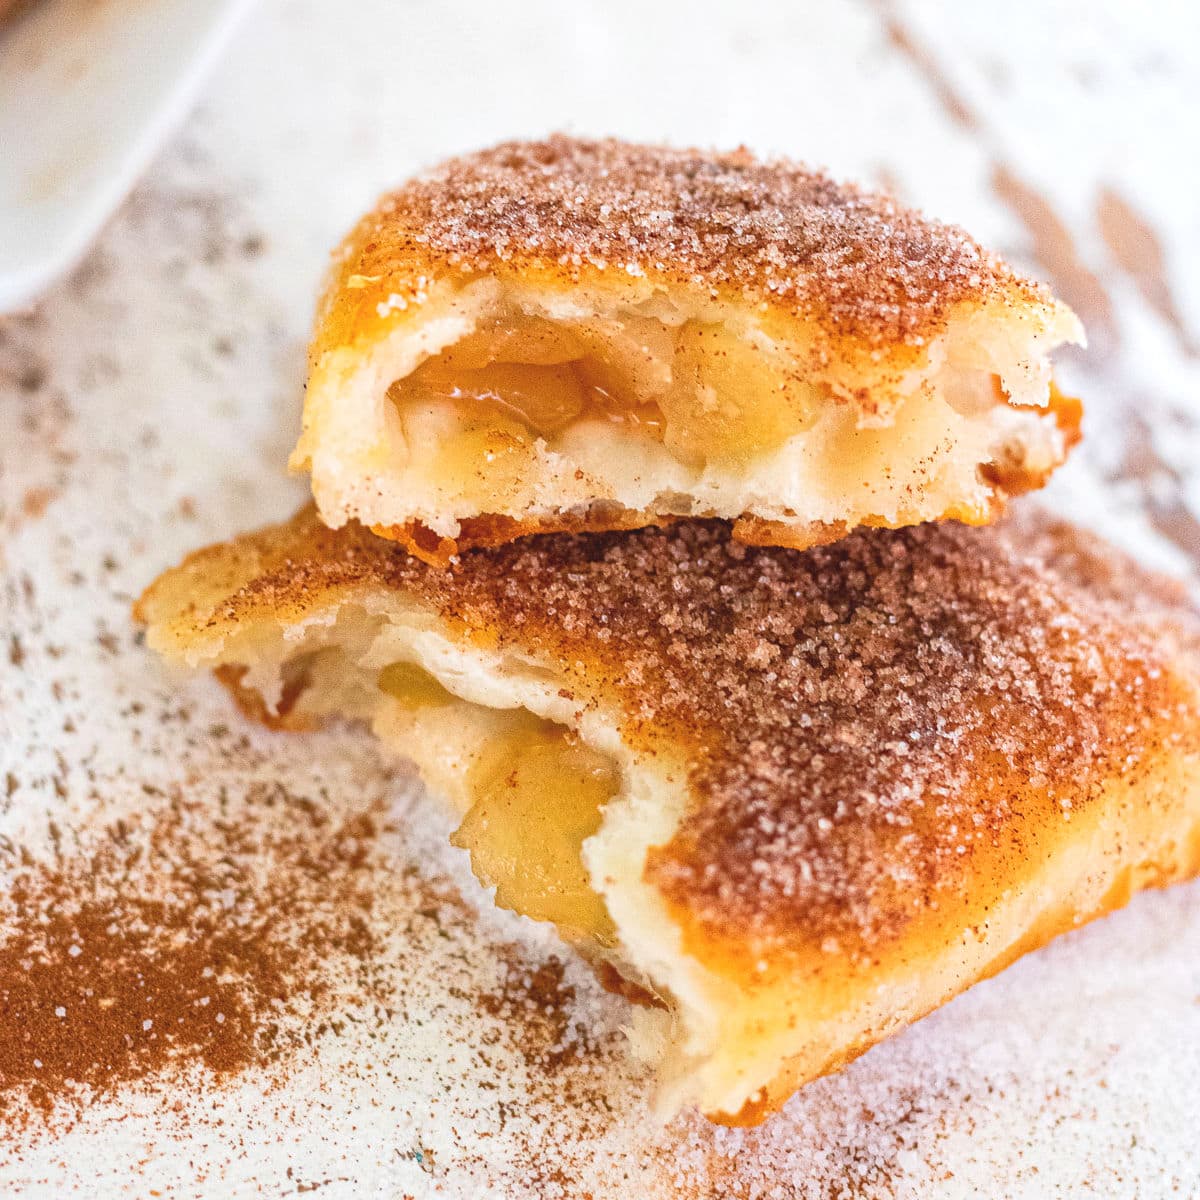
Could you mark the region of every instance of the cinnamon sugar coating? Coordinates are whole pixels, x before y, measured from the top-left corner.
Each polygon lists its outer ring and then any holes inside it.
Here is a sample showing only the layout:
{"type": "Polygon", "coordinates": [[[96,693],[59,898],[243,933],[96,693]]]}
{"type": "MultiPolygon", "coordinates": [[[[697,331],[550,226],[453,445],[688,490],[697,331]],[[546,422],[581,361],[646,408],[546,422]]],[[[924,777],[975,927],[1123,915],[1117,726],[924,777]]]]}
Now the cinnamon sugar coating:
{"type": "Polygon", "coordinates": [[[867,191],[785,159],[761,160],[744,148],[726,153],[574,138],[559,134],[542,141],[510,142],[448,161],[383,198],[344,244],[326,302],[326,324],[315,350],[352,340],[393,311],[421,304],[435,279],[447,273],[535,276],[569,285],[647,278],[749,303],[816,325],[827,340],[852,340],[865,350],[917,346],[943,329],[953,309],[960,304],[1052,305],[1050,294],[987,251],[960,229],[929,219],[884,195],[867,191]]]}
{"type": "Polygon", "coordinates": [[[670,901],[689,935],[748,963],[763,957],[785,970],[789,957],[834,946],[854,960],[893,943],[913,920],[950,918],[957,906],[979,919],[979,888],[1001,897],[1008,879],[1024,876],[1100,802],[1136,804],[1139,775],[1164,756],[1196,752],[1200,717],[1193,680],[1200,650],[1196,619],[1178,591],[1079,532],[1030,512],[986,530],[947,524],[860,532],[805,552],[738,544],[722,522],[693,522],[618,534],[544,536],[465,554],[456,570],[432,568],[355,526],[333,532],[307,511],[285,526],[202,552],[167,580],[176,597],[153,588],[141,604],[149,617],[191,595],[191,630],[225,631],[269,613],[283,620],[364,589],[403,589],[434,607],[463,636],[548,657],[580,706],[597,705],[614,715],[629,746],[675,767],[687,784],[687,811],[673,840],[651,852],[646,876],[670,901]]]}
{"type": "MultiPolygon", "coordinates": [[[[927,526],[895,533],[863,533],[808,554],[800,571],[760,557],[737,568],[736,597],[716,604],[707,619],[729,630],[704,657],[707,682],[689,701],[723,731],[723,745],[694,769],[692,809],[671,844],[652,852],[647,874],[685,916],[695,938],[723,941],[747,969],[755,955],[785,962],[791,952],[836,951],[861,964],[931,925],[980,929],[988,908],[1055,853],[1098,821],[1125,820],[1133,830],[1152,825],[1161,798],[1141,792],[1141,781],[1164,762],[1200,750],[1195,619],[1172,589],[1070,527],[1019,522],[993,530],[927,526]]],[[[707,618],[692,609],[694,638],[707,618]]]]}

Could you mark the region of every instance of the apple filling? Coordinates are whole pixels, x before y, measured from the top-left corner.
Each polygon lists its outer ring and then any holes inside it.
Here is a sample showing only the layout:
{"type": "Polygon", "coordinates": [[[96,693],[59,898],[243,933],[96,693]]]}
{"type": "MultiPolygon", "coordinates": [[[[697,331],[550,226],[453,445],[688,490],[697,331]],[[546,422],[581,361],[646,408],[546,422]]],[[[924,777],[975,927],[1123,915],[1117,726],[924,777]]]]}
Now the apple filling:
{"type": "MultiPolygon", "coordinates": [[[[581,857],[583,842],[598,830],[604,806],[618,790],[614,765],[563,727],[522,710],[496,710],[496,727],[470,759],[465,781],[469,806],[451,842],[469,853],[474,874],[486,886],[496,887],[496,904],[536,920],[553,922],[564,937],[602,948],[615,944],[614,926],[601,896],[593,889],[581,857]]],[[[380,672],[378,687],[409,712],[467,703],[448,693],[430,674],[410,663],[393,663],[380,672]]]]}
{"type": "Polygon", "coordinates": [[[617,424],[629,433],[661,443],[678,461],[697,469],[711,464],[739,464],[773,449],[811,425],[824,392],[779,370],[764,351],[718,325],[691,320],[675,325],[640,316],[559,322],[512,312],[483,322],[477,329],[390,386],[389,393],[404,425],[419,412],[449,405],[455,414],[454,435],[439,445],[434,469],[452,475],[469,475],[485,463],[490,476],[502,475],[507,461],[516,471],[539,438],[554,448],[568,427],[589,421],[617,424]]]}
{"type": "Polygon", "coordinates": [[[378,687],[408,711],[417,711],[435,707],[445,707],[457,702],[455,697],[439,684],[430,674],[414,664],[406,662],[396,662],[385,667],[379,674],[378,687]]]}

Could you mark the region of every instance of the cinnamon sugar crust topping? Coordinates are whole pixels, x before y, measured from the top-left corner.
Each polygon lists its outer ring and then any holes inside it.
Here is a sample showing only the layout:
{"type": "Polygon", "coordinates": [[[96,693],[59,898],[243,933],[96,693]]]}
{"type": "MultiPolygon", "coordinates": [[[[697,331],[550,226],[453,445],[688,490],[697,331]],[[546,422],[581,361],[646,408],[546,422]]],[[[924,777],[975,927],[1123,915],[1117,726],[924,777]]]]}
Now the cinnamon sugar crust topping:
{"type": "Polygon", "coordinates": [[[423,302],[430,282],[425,268],[448,264],[464,274],[536,272],[573,282],[603,274],[656,278],[754,301],[820,325],[827,336],[852,338],[870,347],[918,344],[943,328],[952,309],[963,301],[1053,304],[1048,291],[1019,274],[960,229],[925,217],[895,201],[784,159],[761,160],[744,148],[725,153],[557,135],[542,141],[513,141],[448,161],[390,194],[359,226],[342,250],[341,285],[362,291],[361,313],[345,313],[351,329],[376,308],[395,310],[423,302]]]}
{"type": "Polygon", "coordinates": [[[894,531],[866,530],[806,552],[739,544],[722,522],[691,522],[621,534],[543,536],[464,555],[455,570],[434,569],[354,526],[333,533],[306,512],[286,526],[193,556],[173,586],[220,590],[193,610],[196,626],[221,632],[272,610],[280,619],[363,588],[399,588],[426,600],[466,637],[550,658],[580,704],[612,712],[629,746],[679,765],[688,778],[689,809],[671,842],[652,851],[646,875],[704,938],[769,956],[836,942],[865,953],[922,913],[962,902],[969,881],[1001,880],[1116,780],[1135,786],[1142,765],[1163,752],[1194,750],[1200,710],[1188,678],[1200,652],[1196,620],[1179,593],[1086,535],[1032,513],[987,530],[945,524],[894,531]]]}

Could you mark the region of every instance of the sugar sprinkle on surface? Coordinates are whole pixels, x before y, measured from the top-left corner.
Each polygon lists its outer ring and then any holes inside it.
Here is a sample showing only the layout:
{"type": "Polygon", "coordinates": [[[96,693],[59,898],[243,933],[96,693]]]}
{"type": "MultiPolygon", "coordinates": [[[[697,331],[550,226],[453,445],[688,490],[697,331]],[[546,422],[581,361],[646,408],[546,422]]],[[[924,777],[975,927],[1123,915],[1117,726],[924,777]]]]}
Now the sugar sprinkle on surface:
{"type": "Polygon", "coordinates": [[[389,194],[358,226],[341,251],[341,277],[348,288],[369,280],[387,311],[423,301],[433,266],[467,276],[491,271],[532,272],[574,282],[610,274],[661,279],[761,304],[816,323],[828,337],[848,337],[871,349],[918,344],[944,327],[951,310],[961,302],[1050,303],[1046,290],[1018,273],[962,230],[931,219],[895,201],[787,160],[761,160],[744,148],[724,153],[557,135],[541,141],[508,142],[449,161],[389,194]]]}

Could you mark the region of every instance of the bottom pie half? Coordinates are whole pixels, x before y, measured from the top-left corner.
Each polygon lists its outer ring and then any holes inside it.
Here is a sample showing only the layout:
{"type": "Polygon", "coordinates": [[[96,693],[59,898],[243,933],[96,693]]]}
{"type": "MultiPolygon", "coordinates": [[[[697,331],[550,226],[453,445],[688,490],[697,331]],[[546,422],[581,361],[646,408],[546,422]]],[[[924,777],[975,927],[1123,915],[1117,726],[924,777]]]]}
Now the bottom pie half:
{"type": "Polygon", "coordinates": [[[433,567],[355,525],[331,532],[307,509],[289,522],[196,553],[155,582],[137,605],[152,647],[190,666],[215,668],[247,712],[293,730],[335,715],[363,721],[418,768],[462,818],[454,837],[500,905],[554,924],[615,985],[637,1000],[631,1027],[637,1051],[657,1063],[661,1109],[693,1104],[719,1122],[752,1123],[779,1106],[798,1085],[837,1067],[1027,951],[1151,888],[1200,870],[1200,627],[1182,594],[1093,538],[1027,510],[990,529],[947,524],[861,532],[806,551],[742,545],[723,522],[688,521],[634,532],[548,535],[463,554],[453,569],[433,567]]]}

